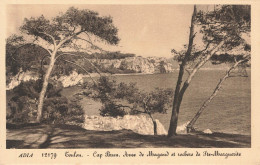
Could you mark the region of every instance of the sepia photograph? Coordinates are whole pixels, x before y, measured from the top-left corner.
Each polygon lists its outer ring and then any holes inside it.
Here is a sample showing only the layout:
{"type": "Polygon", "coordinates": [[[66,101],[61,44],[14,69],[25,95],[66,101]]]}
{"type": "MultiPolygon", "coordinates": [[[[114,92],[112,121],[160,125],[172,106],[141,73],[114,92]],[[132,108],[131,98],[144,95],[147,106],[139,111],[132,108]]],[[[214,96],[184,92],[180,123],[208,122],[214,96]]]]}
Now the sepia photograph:
{"type": "MultiPolygon", "coordinates": [[[[87,149],[166,148],[251,148],[251,4],[245,4],[65,4],[6,4],[5,65],[6,118],[6,149],[87,149]]],[[[214,152],[215,156],[221,156],[222,152],[214,152]]],[[[238,153],[232,150],[231,156],[238,153]]],[[[159,156],[150,151],[150,155],[159,156]]]]}

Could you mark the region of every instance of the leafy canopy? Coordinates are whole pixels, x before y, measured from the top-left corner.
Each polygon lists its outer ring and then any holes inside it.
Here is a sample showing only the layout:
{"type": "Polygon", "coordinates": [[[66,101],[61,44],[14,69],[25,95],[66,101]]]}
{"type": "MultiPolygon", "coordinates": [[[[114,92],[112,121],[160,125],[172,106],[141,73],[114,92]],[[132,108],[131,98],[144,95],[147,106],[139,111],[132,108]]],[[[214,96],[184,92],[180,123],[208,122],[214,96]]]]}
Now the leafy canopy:
{"type": "MultiPolygon", "coordinates": [[[[218,63],[229,62],[227,63],[234,61],[234,57],[239,59],[244,58],[244,54],[248,54],[251,50],[251,46],[244,40],[242,36],[243,34],[250,35],[251,29],[251,9],[249,5],[216,5],[213,11],[204,11],[200,10],[196,15],[196,25],[201,30],[199,31],[202,35],[202,40],[204,44],[203,49],[199,48],[196,44],[193,45],[192,50],[192,55],[189,57],[188,62],[191,65],[195,65],[196,61],[200,61],[211,49],[217,45],[222,41],[224,41],[224,44],[217,54],[221,55],[213,55],[211,59],[214,62],[218,61],[218,63]],[[237,54],[235,55],[229,52],[235,49],[239,49],[239,47],[242,49],[241,54],[237,54]]],[[[184,57],[186,51],[177,51],[173,49],[172,51],[175,55],[175,60],[182,61],[184,57]]],[[[184,48],[188,47],[184,44],[184,48]]]]}
{"type": "Polygon", "coordinates": [[[97,81],[97,83],[83,88],[88,88],[88,91],[93,90],[89,93],[84,93],[84,94],[93,98],[101,101],[103,105],[100,111],[102,116],[111,116],[115,117],[119,116],[123,116],[127,114],[135,114],[144,113],[150,115],[156,113],[166,113],[170,105],[168,104],[172,102],[173,90],[171,89],[161,89],[156,87],[154,91],[146,92],[142,91],[138,89],[135,83],[131,83],[127,84],[123,82],[118,83],[114,80],[107,77],[101,76],[97,81]]]}
{"type": "Polygon", "coordinates": [[[214,11],[204,12],[202,11],[198,12],[197,17],[197,24],[202,26],[201,27],[201,33],[203,33],[203,41],[207,43],[209,42],[214,43],[218,43],[223,40],[225,40],[225,48],[230,49],[240,45],[243,41],[241,37],[242,32],[243,33],[249,33],[251,30],[251,10],[250,6],[246,5],[221,5],[216,7],[214,11]]]}
{"type": "MultiPolygon", "coordinates": [[[[118,32],[117,28],[113,25],[112,18],[107,16],[102,17],[96,12],[86,9],[80,10],[71,6],[66,12],[57,16],[50,20],[46,19],[43,15],[36,18],[32,17],[29,19],[25,18],[23,26],[20,28],[22,32],[25,32],[26,34],[35,36],[37,38],[39,37],[53,45],[53,41],[51,35],[55,40],[60,41],[67,38],[76,36],[82,33],[85,33],[89,35],[93,35],[98,37],[102,40],[110,44],[116,44],[119,42],[119,38],[117,36],[117,32],[118,32]]],[[[67,43],[68,43],[72,40],[68,40],[67,43]]]]}
{"type": "MultiPolygon", "coordinates": [[[[55,47],[57,50],[56,57],[60,56],[64,53],[60,48],[68,47],[78,48],[82,45],[76,46],[77,42],[75,40],[82,40],[87,45],[91,45],[86,49],[98,49],[92,42],[93,37],[99,41],[103,41],[110,44],[116,44],[120,41],[117,35],[118,30],[113,24],[111,17],[100,16],[97,12],[85,9],[81,10],[71,7],[64,13],[62,13],[51,19],[47,19],[43,16],[37,17],[25,18],[23,24],[20,28],[21,32],[34,37],[34,42],[27,41],[28,37],[13,35],[8,38],[6,42],[6,53],[7,75],[16,75],[20,70],[24,71],[31,70],[38,67],[42,72],[46,69],[44,65],[48,64],[50,60],[48,56],[53,52],[55,47]]],[[[66,74],[70,73],[75,67],[71,66],[72,65],[63,61],[65,60],[69,60],[75,63],[76,59],[74,54],[73,58],[67,55],[57,59],[55,71],[58,67],[57,74],[65,73],[66,74]]]]}

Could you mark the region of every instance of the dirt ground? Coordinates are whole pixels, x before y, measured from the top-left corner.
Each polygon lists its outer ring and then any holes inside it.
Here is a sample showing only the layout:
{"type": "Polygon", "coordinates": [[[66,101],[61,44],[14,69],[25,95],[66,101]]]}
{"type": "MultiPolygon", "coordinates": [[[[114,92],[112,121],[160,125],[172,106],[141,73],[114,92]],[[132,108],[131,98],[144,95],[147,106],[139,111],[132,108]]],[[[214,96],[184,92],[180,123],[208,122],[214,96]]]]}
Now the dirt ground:
{"type": "Polygon", "coordinates": [[[247,135],[228,134],[218,133],[209,134],[197,133],[183,135],[178,135],[171,138],[160,135],[156,136],[150,135],[140,135],[130,130],[108,131],[100,131],[86,130],[78,126],[64,125],[41,125],[37,124],[25,125],[15,125],[7,124],[7,138],[6,145],[7,149],[18,148],[28,149],[33,148],[53,148],[57,149],[62,148],[129,148],[198,148],[247,148],[251,147],[251,137],[247,135]]]}

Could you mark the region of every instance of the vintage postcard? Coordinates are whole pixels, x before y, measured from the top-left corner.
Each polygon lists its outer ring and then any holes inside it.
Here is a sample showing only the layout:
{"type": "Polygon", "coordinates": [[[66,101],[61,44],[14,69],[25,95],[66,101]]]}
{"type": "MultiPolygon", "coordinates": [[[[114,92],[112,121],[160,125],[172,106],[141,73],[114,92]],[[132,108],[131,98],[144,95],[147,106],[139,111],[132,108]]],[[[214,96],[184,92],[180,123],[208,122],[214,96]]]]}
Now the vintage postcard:
{"type": "Polygon", "coordinates": [[[54,163],[71,164],[151,164],[260,164],[259,151],[260,143],[259,120],[259,68],[259,17],[260,3],[254,1],[136,1],[23,1],[5,1],[1,3],[2,26],[1,31],[1,110],[1,149],[0,164],[32,164],[39,163],[50,164],[54,163]]]}

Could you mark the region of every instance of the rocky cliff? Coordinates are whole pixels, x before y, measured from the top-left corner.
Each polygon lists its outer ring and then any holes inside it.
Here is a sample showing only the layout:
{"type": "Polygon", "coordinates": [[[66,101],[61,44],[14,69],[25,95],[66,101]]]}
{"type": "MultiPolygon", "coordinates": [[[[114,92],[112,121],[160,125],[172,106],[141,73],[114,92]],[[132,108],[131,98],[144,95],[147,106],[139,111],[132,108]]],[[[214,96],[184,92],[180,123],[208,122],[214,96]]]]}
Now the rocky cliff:
{"type": "MultiPolygon", "coordinates": [[[[174,71],[177,67],[176,63],[171,59],[164,58],[160,57],[150,57],[146,58],[140,57],[126,57],[128,58],[120,59],[90,59],[90,61],[100,67],[103,71],[112,70],[116,73],[125,73],[123,74],[132,73],[142,73],[146,74],[161,73],[169,73],[174,71]]],[[[10,90],[17,86],[22,82],[20,81],[28,81],[32,79],[34,80],[38,79],[38,75],[34,73],[28,71],[26,72],[20,72],[15,76],[10,78],[10,83],[6,85],[7,90],[10,90]]],[[[79,74],[75,71],[73,71],[70,75],[66,76],[67,75],[63,75],[59,78],[52,77],[56,80],[62,82],[62,83],[64,87],[73,86],[82,83],[84,77],[88,77],[88,75],[79,74]]],[[[96,73],[91,73],[91,77],[95,77],[99,75],[96,73]]]]}
{"type": "Polygon", "coordinates": [[[108,69],[115,68],[124,71],[129,72],[131,71],[137,73],[144,73],[148,74],[157,73],[166,73],[173,72],[177,67],[172,59],[170,59],[159,57],[152,57],[144,58],[139,56],[137,57],[130,57],[122,59],[104,59],[92,60],[92,62],[94,62],[99,66],[105,68],[103,69],[108,69]]]}

